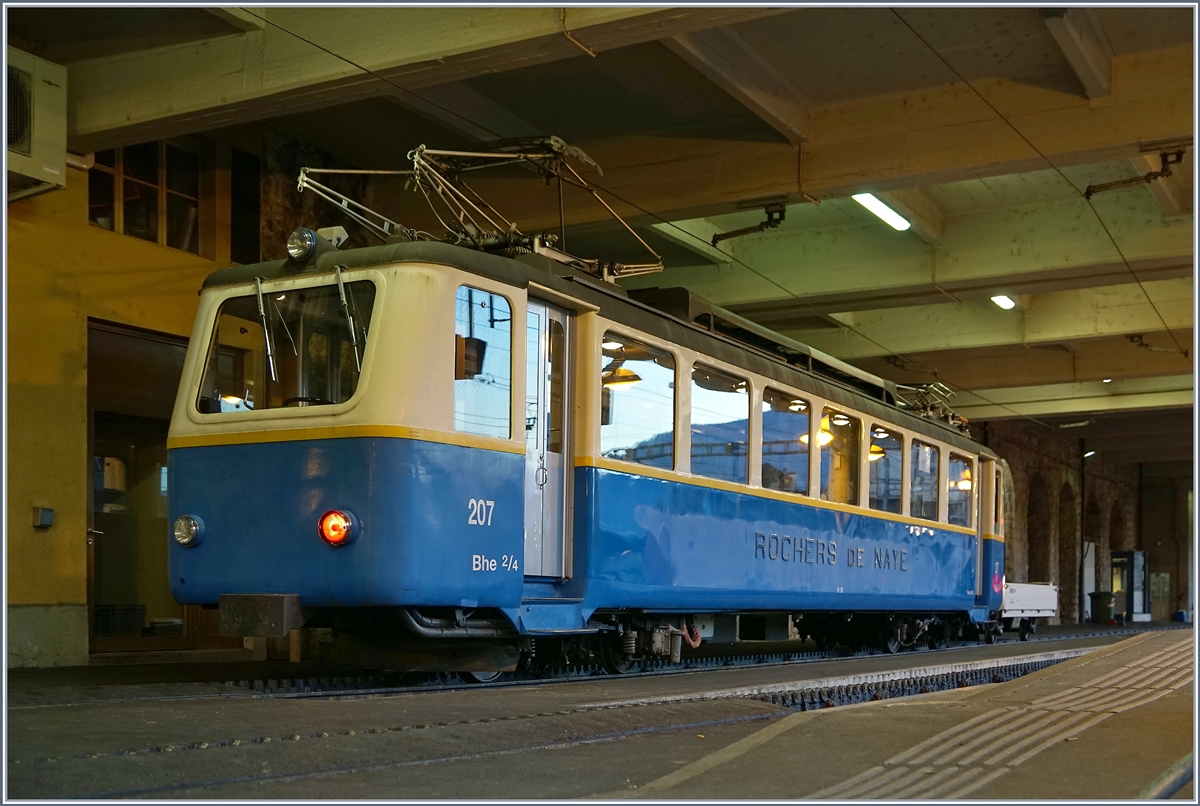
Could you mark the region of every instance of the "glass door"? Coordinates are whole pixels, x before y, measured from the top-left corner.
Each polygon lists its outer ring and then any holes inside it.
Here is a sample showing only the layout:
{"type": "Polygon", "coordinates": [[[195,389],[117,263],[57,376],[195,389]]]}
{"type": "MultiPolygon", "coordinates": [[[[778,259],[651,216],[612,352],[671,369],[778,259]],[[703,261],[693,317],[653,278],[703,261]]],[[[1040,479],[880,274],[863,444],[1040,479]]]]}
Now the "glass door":
{"type": "Polygon", "coordinates": [[[169,422],[186,352],[186,341],[171,336],[93,321],[89,322],[88,351],[89,442],[88,461],[88,593],[90,648],[92,652],[125,652],[197,649],[241,648],[241,639],[219,636],[217,609],[178,605],[171,596],[168,581],[168,550],[171,537],[168,511],[167,442],[169,422]]]}
{"type": "Polygon", "coordinates": [[[566,454],[569,428],[567,413],[567,314],[532,299],[528,304],[527,323],[526,376],[525,571],[525,576],[563,578],[569,576],[570,553],[567,497],[569,488],[566,477],[569,470],[566,454]]]}

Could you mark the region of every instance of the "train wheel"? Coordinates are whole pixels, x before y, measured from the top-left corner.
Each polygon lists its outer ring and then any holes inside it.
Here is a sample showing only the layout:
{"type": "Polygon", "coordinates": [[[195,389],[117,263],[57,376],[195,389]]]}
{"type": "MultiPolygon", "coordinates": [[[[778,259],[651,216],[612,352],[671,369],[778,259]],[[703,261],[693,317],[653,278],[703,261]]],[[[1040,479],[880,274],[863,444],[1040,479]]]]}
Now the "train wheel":
{"type": "Polygon", "coordinates": [[[1022,641],[1028,641],[1030,636],[1034,629],[1030,619],[1021,619],[1018,630],[1019,639],[1022,641]]]}
{"type": "Polygon", "coordinates": [[[638,671],[640,667],[640,661],[621,652],[619,641],[614,639],[605,641],[600,648],[599,654],[602,666],[609,675],[617,676],[632,673],[638,671]]]}
{"type": "Polygon", "coordinates": [[[889,654],[895,654],[901,651],[902,646],[901,639],[901,626],[897,624],[885,629],[884,633],[881,637],[881,647],[883,651],[889,654]]]}
{"type": "Polygon", "coordinates": [[[990,645],[996,643],[997,637],[997,631],[995,627],[990,625],[986,625],[982,628],[982,634],[984,642],[990,645]]]}
{"type": "Polygon", "coordinates": [[[483,684],[497,682],[504,678],[507,673],[500,671],[467,671],[458,673],[460,677],[465,683],[476,684],[483,684]]]}

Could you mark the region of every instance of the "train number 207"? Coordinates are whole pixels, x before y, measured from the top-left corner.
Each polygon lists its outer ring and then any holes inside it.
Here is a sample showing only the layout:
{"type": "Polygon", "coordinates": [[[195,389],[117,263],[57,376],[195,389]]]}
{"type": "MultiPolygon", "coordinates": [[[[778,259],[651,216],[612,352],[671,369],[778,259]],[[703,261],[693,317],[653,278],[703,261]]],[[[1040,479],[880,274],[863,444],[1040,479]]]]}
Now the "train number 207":
{"type": "Polygon", "coordinates": [[[494,501],[481,499],[469,499],[468,506],[469,513],[468,520],[468,525],[490,526],[494,507],[494,501]]]}

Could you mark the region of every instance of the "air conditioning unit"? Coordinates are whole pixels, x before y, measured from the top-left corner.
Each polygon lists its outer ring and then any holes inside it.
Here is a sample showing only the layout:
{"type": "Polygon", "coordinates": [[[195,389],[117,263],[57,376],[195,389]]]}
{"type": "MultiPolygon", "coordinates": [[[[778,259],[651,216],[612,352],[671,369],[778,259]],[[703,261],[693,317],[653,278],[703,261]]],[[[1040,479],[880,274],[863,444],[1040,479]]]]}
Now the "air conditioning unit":
{"type": "Polygon", "coordinates": [[[41,193],[65,187],[67,139],[67,71],[65,67],[51,63],[11,47],[7,47],[7,74],[8,86],[7,197],[9,203],[41,193]]]}

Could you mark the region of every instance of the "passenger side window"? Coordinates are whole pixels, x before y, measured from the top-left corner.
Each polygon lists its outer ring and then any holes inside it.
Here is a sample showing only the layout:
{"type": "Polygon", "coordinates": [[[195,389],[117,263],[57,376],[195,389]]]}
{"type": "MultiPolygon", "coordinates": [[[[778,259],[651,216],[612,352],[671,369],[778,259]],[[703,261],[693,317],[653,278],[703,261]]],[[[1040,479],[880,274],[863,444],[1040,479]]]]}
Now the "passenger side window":
{"type": "Polygon", "coordinates": [[[911,450],[911,466],[910,515],[915,518],[938,520],[938,485],[937,481],[939,457],[939,448],[913,439],[911,450]]]}
{"type": "Polygon", "coordinates": [[[808,446],[810,437],[810,407],[809,403],[791,394],[767,388],[763,394],[762,445],[762,484],[763,488],[808,495],[809,490],[808,446]]]}
{"type": "Polygon", "coordinates": [[[748,483],[748,432],[749,398],[747,381],[697,363],[692,369],[691,472],[697,475],[743,483],[748,483]]]}
{"type": "Polygon", "coordinates": [[[604,357],[601,379],[601,453],[605,457],[668,469],[674,468],[673,444],[674,434],[674,358],[668,353],[608,331],[604,337],[602,347],[604,357]]]}
{"type": "Polygon", "coordinates": [[[860,420],[831,408],[824,408],[818,440],[821,453],[821,498],[827,501],[850,504],[858,504],[857,484],[860,454],[860,420]]]}
{"type": "Polygon", "coordinates": [[[877,424],[872,427],[871,435],[870,452],[868,456],[870,477],[869,484],[869,506],[873,509],[897,514],[901,513],[902,479],[902,448],[899,436],[891,432],[889,428],[877,424]]]}
{"type": "Polygon", "coordinates": [[[973,469],[973,461],[969,458],[950,452],[948,470],[948,520],[951,525],[971,526],[972,501],[974,484],[973,469]]]}
{"type": "Polygon", "coordinates": [[[467,286],[460,286],[456,294],[455,317],[454,428],[458,431],[505,439],[510,437],[512,378],[512,316],[510,303],[502,296],[467,286]]]}

